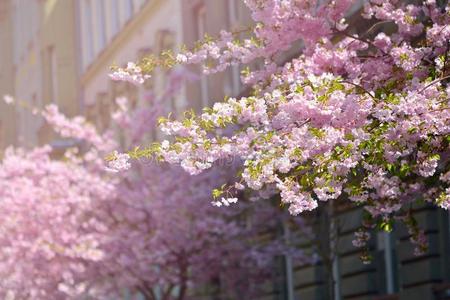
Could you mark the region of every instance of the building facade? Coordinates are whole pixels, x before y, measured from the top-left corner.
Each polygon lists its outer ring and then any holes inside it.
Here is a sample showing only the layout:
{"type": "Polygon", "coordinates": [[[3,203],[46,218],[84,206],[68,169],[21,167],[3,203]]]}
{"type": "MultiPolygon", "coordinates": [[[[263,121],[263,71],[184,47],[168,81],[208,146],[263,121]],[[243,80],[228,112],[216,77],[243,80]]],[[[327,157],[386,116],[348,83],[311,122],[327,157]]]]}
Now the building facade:
{"type": "Polygon", "coordinates": [[[40,144],[54,142],[54,137],[51,130],[33,110],[40,109],[45,105],[51,103],[57,104],[64,113],[71,116],[79,113],[77,59],[75,43],[75,1],[69,0],[6,0],[1,2],[0,6],[4,11],[0,26],[1,38],[6,39],[2,46],[0,78],[0,94],[11,94],[16,99],[13,107],[5,108],[2,102],[2,110],[6,115],[2,117],[2,121],[7,122],[7,126],[3,126],[3,135],[8,137],[2,145],[15,144],[26,147],[30,147],[40,144]]]}
{"type": "Polygon", "coordinates": [[[360,227],[363,220],[363,211],[359,208],[351,208],[338,204],[331,216],[328,209],[321,208],[309,216],[320,246],[322,251],[317,251],[319,258],[316,264],[298,266],[294,266],[294,279],[295,299],[335,299],[399,300],[408,299],[429,299],[437,300],[450,298],[450,274],[449,270],[450,248],[449,213],[441,209],[437,209],[431,206],[418,206],[413,209],[413,215],[421,228],[425,229],[425,233],[429,243],[429,249],[422,255],[418,256],[414,255],[414,248],[409,239],[410,234],[403,225],[397,224],[391,233],[373,231],[369,245],[370,253],[373,258],[372,264],[363,264],[360,259],[361,251],[352,244],[354,237],[354,232],[360,227]]]}
{"type": "MultiPolygon", "coordinates": [[[[94,1],[83,0],[78,2],[79,43],[82,56],[80,79],[81,101],[88,119],[95,123],[101,129],[107,128],[110,124],[109,116],[115,108],[115,99],[126,95],[131,106],[151,105],[151,102],[155,95],[160,96],[167,88],[167,72],[163,70],[155,70],[151,78],[146,83],[139,87],[130,83],[113,81],[108,77],[112,65],[123,67],[130,61],[137,61],[149,54],[159,53],[166,49],[171,49],[182,43],[181,2],[176,0],[157,1],[153,0],[94,1]]],[[[166,102],[168,110],[183,111],[185,106],[183,94],[181,91],[176,98],[166,102]]],[[[153,138],[156,138],[156,133],[152,132],[153,138]]]]}

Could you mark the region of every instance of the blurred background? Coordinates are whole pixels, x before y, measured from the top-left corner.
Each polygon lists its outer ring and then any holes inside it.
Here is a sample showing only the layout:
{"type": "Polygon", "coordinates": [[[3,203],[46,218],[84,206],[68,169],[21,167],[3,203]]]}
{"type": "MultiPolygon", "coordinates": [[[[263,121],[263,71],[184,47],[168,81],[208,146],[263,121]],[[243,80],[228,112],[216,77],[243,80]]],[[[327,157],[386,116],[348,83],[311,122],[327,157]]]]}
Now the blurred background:
{"type": "MultiPolygon", "coordinates": [[[[108,127],[112,105],[117,97],[126,96],[133,105],[139,105],[148,93],[161,94],[166,89],[168,72],[164,70],[156,70],[150,79],[143,86],[137,87],[128,83],[112,81],[107,75],[112,65],[125,66],[128,61],[136,61],[149,54],[156,54],[168,49],[179,49],[180,44],[191,45],[206,34],[217,37],[221,29],[237,30],[249,25],[251,21],[248,10],[241,0],[188,1],[170,0],[159,1],[132,0],[0,0],[0,95],[11,95],[20,102],[29,104],[25,109],[19,105],[7,107],[3,101],[0,105],[0,150],[9,145],[32,146],[45,143],[58,143],[41,118],[32,114],[31,106],[40,108],[49,103],[56,103],[62,112],[69,116],[83,114],[100,129],[108,127]]],[[[225,95],[238,95],[241,90],[238,68],[234,68],[228,72],[215,76],[203,77],[183,88],[176,99],[169,99],[165,105],[176,114],[190,107],[197,109],[206,105],[213,99],[221,101],[225,95]]]]}
{"type": "MultiPolygon", "coordinates": [[[[249,13],[242,0],[0,0],[0,95],[11,95],[17,100],[10,106],[0,100],[0,154],[9,144],[28,148],[48,143],[55,147],[67,148],[68,141],[59,139],[38,115],[33,114],[32,108],[40,108],[51,103],[57,104],[62,112],[68,116],[83,115],[101,130],[109,127],[115,99],[125,95],[133,106],[143,106],[149,96],[162,94],[167,88],[169,73],[157,68],[149,81],[138,87],[129,83],[112,81],[108,76],[112,65],[125,66],[127,62],[139,60],[147,55],[169,49],[177,50],[180,44],[191,46],[206,33],[214,37],[223,29],[237,31],[252,25],[249,13]]],[[[407,231],[401,229],[388,233],[379,233],[370,246],[375,262],[368,266],[360,263],[358,250],[352,245],[353,233],[362,220],[361,210],[342,207],[330,217],[326,212],[320,210],[309,216],[319,239],[323,238],[328,244],[328,251],[314,264],[300,266],[286,259],[279,266],[277,279],[267,289],[266,299],[329,299],[327,295],[334,294],[334,299],[450,299],[449,285],[444,283],[450,281],[449,219],[445,212],[426,207],[416,210],[416,217],[425,228],[430,244],[430,249],[425,256],[413,257],[407,231]]],[[[198,79],[183,86],[177,96],[166,100],[164,104],[175,116],[190,108],[197,110],[222,99],[226,95],[237,96],[246,92],[240,81],[240,69],[235,67],[223,73],[198,79]]],[[[160,139],[156,130],[151,133],[151,139],[160,139]]],[[[193,72],[200,74],[198,69],[192,68],[193,72]]]]}

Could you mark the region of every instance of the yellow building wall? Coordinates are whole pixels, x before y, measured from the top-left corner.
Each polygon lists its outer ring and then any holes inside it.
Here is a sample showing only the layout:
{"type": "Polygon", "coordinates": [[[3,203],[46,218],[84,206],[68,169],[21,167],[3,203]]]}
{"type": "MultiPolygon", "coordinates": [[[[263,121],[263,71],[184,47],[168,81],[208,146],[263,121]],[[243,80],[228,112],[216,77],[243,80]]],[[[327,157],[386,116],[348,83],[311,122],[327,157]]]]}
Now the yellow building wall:
{"type": "MultiPolygon", "coordinates": [[[[47,0],[38,2],[33,6],[19,1],[15,2],[15,8],[16,20],[14,24],[15,39],[19,39],[15,44],[18,49],[14,50],[21,55],[15,58],[15,68],[16,72],[14,77],[15,95],[20,101],[27,103],[28,107],[42,107],[50,103],[56,103],[62,112],[69,116],[77,115],[80,111],[78,92],[78,68],[77,41],[75,0],[47,0]],[[25,38],[19,29],[28,25],[33,35],[25,38]],[[33,21],[26,19],[29,15],[33,16],[33,21]]],[[[32,114],[30,109],[18,108],[17,129],[17,138],[21,146],[30,147],[50,143],[57,138],[52,129],[39,117],[32,114]]]]}
{"type": "Polygon", "coordinates": [[[6,146],[17,143],[16,136],[16,115],[14,106],[6,105],[3,100],[3,94],[14,95],[14,76],[13,53],[13,28],[11,12],[11,5],[10,0],[2,0],[0,3],[0,81],[0,154],[6,146]]]}

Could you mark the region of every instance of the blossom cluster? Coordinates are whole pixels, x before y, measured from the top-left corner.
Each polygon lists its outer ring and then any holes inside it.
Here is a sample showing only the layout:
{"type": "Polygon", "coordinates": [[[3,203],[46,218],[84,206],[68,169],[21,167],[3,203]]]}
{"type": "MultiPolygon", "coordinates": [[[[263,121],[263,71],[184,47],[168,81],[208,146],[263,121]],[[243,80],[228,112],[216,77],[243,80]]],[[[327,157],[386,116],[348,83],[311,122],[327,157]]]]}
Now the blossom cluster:
{"type": "Polygon", "coordinates": [[[146,80],[150,78],[150,75],[146,74],[143,74],[141,67],[140,67],[134,63],[130,62],[129,62],[126,67],[127,68],[120,68],[118,67],[113,69],[113,72],[109,74],[109,76],[112,80],[119,81],[126,81],[136,85],[141,84],[143,84],[146,80]]]}
{"type": "Polygon", "coordinates": [[[117,147],[117,143],[110,137],[108,132],[103,135],[99,135],[94,125],[90,123],[82,116],[77,116],[71,119],[67,118],[64,114],[60,113],[58,108],[55,104],[51,104],[44,107],[41,114],[48,124],[63,138],[71,138],[87,142],[100,151],[105,152],[111,151],[117,147]]]}
{"type": "MultiPolygon", "coordinates": [[[[316,208],[322,202],[345,198],[364,207],[375,223],[385,222],[397,216],[404,216],[411,203],[422,200],[443,208],[449,208],[449,183],[442,179],[449,170],[450,113],[448,105],[450,89],[447,84],[449,76],[449,41],[450,6],[430,0],[417,4],[386,0],[371,0],[351,18],[367,18],[374,24],[364,33],[356,34],[343,17],[353,12],[358,4],[351,1],[326,1],[317,6],[317,1],[257,1],[247,0],[247,4],[257,25],[253,31],[253,37],[242,41],[234,40],[232,33],[222,32],[218,41],[208,40],[191,52],[183,52],[176,56],[179,63],[207,63],[211,71],[221,71],[233,64],[247,64],[260,57],[265,61],[261,68],[244,73],[244,82],[253,86],[252,95],[239,98],[231,98],[204,109],[201,114],[188,113],[183,120],[160,119],[160,129],[172,139],[152,146],[151,150],[161,159],[173,164],[179,164],[190,174],[198,174],[210,168],[218,161],[225,159],[242,160],[241,182],[251,190],[275,188],[293,216],[316,208]],[[286,51],[296,47],[301,44],[301,53],[283,63],[278,63],[286,51]]],[[[232,186],[216,193],[217,198],[234,190],[232,186]]]]}
{"type": "Polygon", "coordinates": [[[0,164],[0,210],[2,217],[0,224],[1,237],[0,242],[0,264],[1,268],[0,297],[4,299],[63,299],[87,292],[94,270],[91,266],[104,258],[106,249],[101,246],[109,225],[93,214],[100,203],[108,202],[114,195],[114,185],[110,182],[104,181],[100,175],[71,160],[64,162],[50,159],[52,147],[47,146],[28,151],[8,149],[0,164]]]}
{"type": "Polygon", "coordinates": [[[127,170],[131,167],[131,163],[129,161],[130,157],[128,154],[124,153],[119,153],[115,150],[110,157],[109,160],[108,165],[105,169],[110,172],[116,173],[122,171],[127,170]]]}

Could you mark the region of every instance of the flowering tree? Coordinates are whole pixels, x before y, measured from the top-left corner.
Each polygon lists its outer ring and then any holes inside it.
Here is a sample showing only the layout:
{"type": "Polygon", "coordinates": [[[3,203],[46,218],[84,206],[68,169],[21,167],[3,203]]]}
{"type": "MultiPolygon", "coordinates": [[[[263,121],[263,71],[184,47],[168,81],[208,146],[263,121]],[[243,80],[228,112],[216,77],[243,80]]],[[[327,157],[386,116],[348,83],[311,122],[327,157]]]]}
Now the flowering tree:
{"type": "MultiPolygon", "coordinates": [[[[210,205],[212,199],[210,192],[218,183],[231,180],[230,172],[214,170],[195,176],[190,176],[181,169],[149,162],[138,164],[128,173],[118,173],[123,177],[118,189],[119,195],[113,206],[105,210],[117,220],[110,228],[116,238],[108,247],[108,282],[113,286],[127,287],[144,295],[149,299],[164,299],[195,299],[199,287],[215,285],[219,289],[213,292],[232,297],[254,298],[262,287],[261,283],[271,277],[273,259],[275,255],[289,255],[296,258],[301,262],[309,262],[309,257],[285,244],[283,236],[274,236],[268,241],[255,242],[268,233],[273,234],[286,217],[277,207],[268,203],[256,209],[245,203],[234,205],[237,199],[215,201],[210,205]],[[222,210],[216,206],[233,205],[234,210],[222,210]]],[[[119,106],[114,116],[128,136],[141,136],[142,126],[132,126],[141,114],[141,108],[130,112],[125,98],[118,100],[119,106]]],[[[114,153],[110,160],[108,169],[115,171],[129,169],[128,154],[114,153]]],[[[163,109],[152,107],[152,114],[147,110],[145,122],[156,121],[155,115],[163,109]]],[[[159,101],[153,101],[154,105],[163,104],[159,101]]],[[[302,219],[296,224],[301,225],[302,219]]]]}
{"type": "MultiPolygon", "coordinates": [[[[217,288],[212,292],[233,297],[254,297],[262,286],[258,284],[271,277],[273,255],[285,254],[307,260],[305,256],[285,245],[282,235],[261,243],[254,242],[278,227],[285,217],[276,206],[267,205],[254,208],[243,203],[235,206],[235,210],[223,210],[211,205],[210,189],[217,188],[217,182],[230,180],[228,173],[215,171],[192,177],[180,169],[152,163],[139,164],[131,171],[114,174],[117,170],[131,168],[127,154],[112,153],[115,159],[108,163],[102,158],[118,147],[110,130],[101,135],[83,117],[67,118],[59,112],[57,106],[49,105],[40,114],[62,137],[76,139],[80,150],[69,149],[62,160],[54,159],[51,147],[47,146],[30,151],[9,149],[0,164],[0,211],[4,216],[0,221],[1,236],[0,259],[1,271],[0,297],[7,299],[103,299],[120,298],[126,290],[134,296],[144,295],[146,299],[195,299],[195,293],[201,292],[203,287],[214,284],[217,288]]],[[[127,135],[136,137],[135,142],[142,142],[142,126],[136,126],[136,120],[150,121],[161,110],[145,108],[129,111],[126,99],[118,99],[117,111],[112,116],[127,135]],[[127,120],[134,120],[133,127],[127,120]],[[136,118],[142,114],[147,118],[136,118]]],[[[234,201],[228,199],[227,206],[234,201]]],[[[9,103],[15,102],[8,97],[9,103]]]]}
{"type": "Polygon", "coordinates": [[[103,259],[105,253],[101,248],[102,238],[108,227],[92,213],[99,204],[109,200],[114,190],[114,185],[104,180],[99,174],[89,171],[72,157],[65,162],[50,159],[51,147],[42,147],[29,152],[8,149],[0,165],[0,210],[2,217],[0,224],[1,235],[0,242],[0,270],[2,279],[0,283],[0,298],[5,299],[63,299],[67,293],[81,293],[88,287],[84,279],[92,275],[90,267],[103,259]]]}
{"type": "Polygon", "coordinates": [[[260,290],[264,281],[270,278],[273,265],[272,260],[275,255],[288,254],[301,258],[300,253],[283,246],[282,237],[276,237],[269,242],[256,243],[255,239],[274,230],[280,224],[282,215],[271,207],[267,206],[249,214],[250,207],[243,205],[237,205],[234,210],[223,210],[209,204],[210,192],[215,179],[224,179],[211,172],[191,178],[181,170],[146,166],[140,170],[139,176],[147,180],[134,180],[130,178],[126,185],[121,187],[122,200],[110,208],[110,213],[117,219],[117,223],[108,227],[116,238],[108,245],[107,264],[108,283],[114,286],[127,287],[144,295],[149,299],[157,299],[158,292],[163,295],[160,299],[196,299],[197,293],[202,293],[202,287],[210,287],[207,291],[235,298],[239,297],[254,298],[260,290]]]}
{"type": "MultiPolygon", "coordinates": [[[[280,194],[282,203],[288,206],[291,214],[295,215],[317,208],[319,202],[346,199],[356,205],[364,207],[369,214],[364,224],[367,229],[376,225],[390,231],[392,220],[400,219],[409,227],[418,253],[426,249],[423,236],[408,211],[411,203],[425,201],[447,210],[450,205],[450,176],[449,165],[450,111],[448,105],[450,89],[447,85],[449,74],[450,5],[445,1],[441,4],[434,0],[412,4],[395,0],[371,0],[362,7],[350,0],[318,1],[245,0],[256,24],[251,38],[235,40],[232,33],[222,31],[218,39],[207,38],[191,51],[185,50],[176,55],[164,53],[161,57],[151,57],[138,64],[140,75],[157,65],[171,66],[177,64],[203,64],[206,73],[220,72],[232,65],[244,65],[257,61],[264,61],[263,67],[253,70],[243,68],[242,81],[252,87],[251,96],[228,99],[204,110],[199,116],[190,111],[182,121],[160,118],[160,128],[174,139],[129,153],[133,157],[155,155],[170,163],[180,165],[192,175],[210,168],[217,160],[233,158],[242,161],[241,177],[237,184],[214,191],[214,197],[233,197],[243,185],[253,190],[274,189],[280,194]],[[353,20],[366,19],[367,30],[360,32],[353,26],[349,26],[345,16],[353,20]],[[286,62],[284,54],[299,45],[301,53],[286,62]]],[[[356,246],[364,246],[369,234],[363,229],[357,235],[356,246]]]]}

